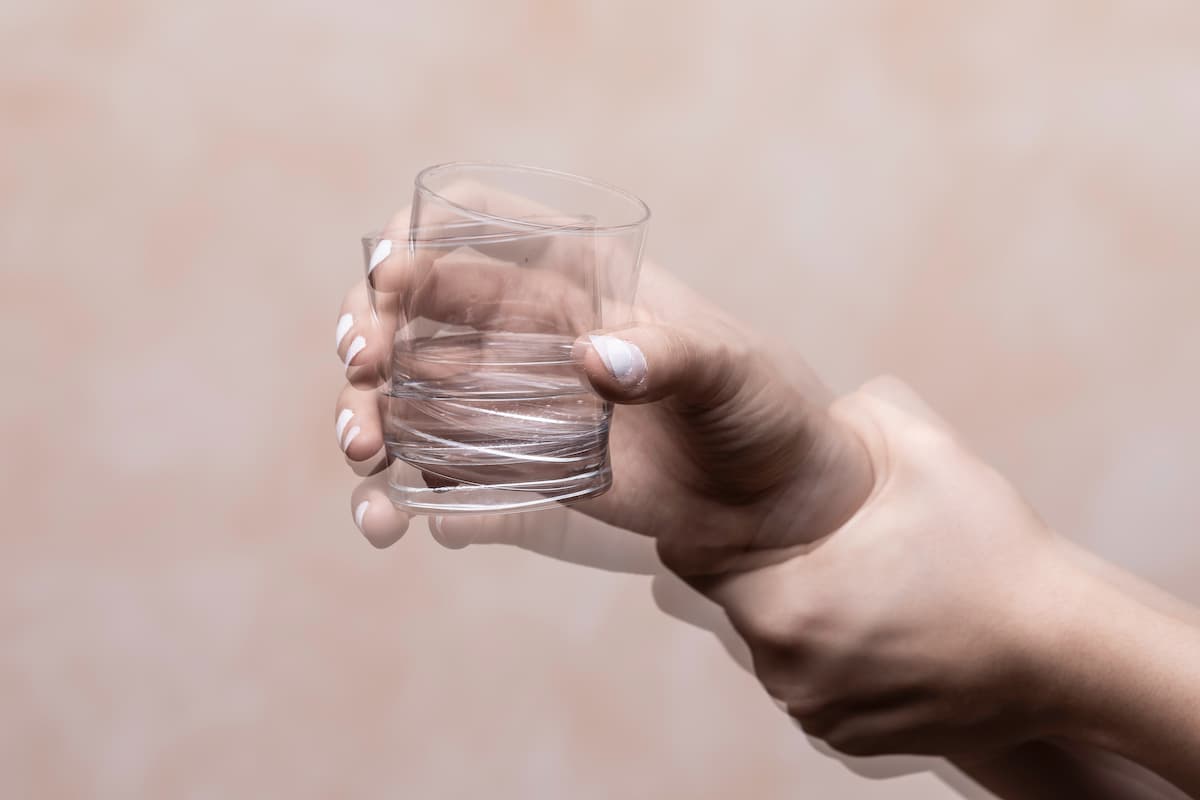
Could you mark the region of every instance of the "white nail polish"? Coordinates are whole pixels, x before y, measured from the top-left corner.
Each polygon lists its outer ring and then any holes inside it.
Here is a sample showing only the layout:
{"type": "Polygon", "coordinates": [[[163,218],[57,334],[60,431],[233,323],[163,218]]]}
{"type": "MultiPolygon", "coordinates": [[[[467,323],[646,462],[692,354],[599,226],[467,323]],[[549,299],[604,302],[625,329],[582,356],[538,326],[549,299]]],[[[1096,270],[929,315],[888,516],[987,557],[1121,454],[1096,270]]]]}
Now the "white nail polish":
{"type": "Polygon", "coordinates": [[[347,408],[342,410],[339,414],[336,424],[336,433],[339,444],[341,444],[344,431],[347,425],[354,415],[353,411],[347,408]]]}
{"type": "Polygon", "coordinates": [[[363,519],[369,506],[369,501],[363,499],[356,507],[354,513],[354,517],[356,525],[362,532],[363,529],[363,519]]]}
{"type": "Polygon", "coordinates": [[[350,345],[346,355],[345,364],[347,368],[351,365],[354,359],[366,346],[366,341],[364,337],[360,335],[355,337],[350,345]]]}
{"type": "Polygon", "coordinates": [[[353,326],[353,316],[349,313],[345,313],[339,318],[336,331],[337,339],[336,348],[340,348],[341,344],[345,337],[353,326]]]}
{"type": "Polygon", "coordinates": [[[360,432],[360,426],[355,426],[350,429],[342,446],[344,451],[348,451],[350,444],[360,432]]]}
{"type": "Polygon", "coordinates": [[[634,384],[643,379],[646,372],[646,363],[643,353],[633,344],[617,338],[603,335],[591,335],[589,339],[603,363],[613,377],[623,384],[634,384]]]}
{"type": "Polygon", "coordinates": [[[391,240],[384,239],[377,244],[372,252],[369,263],[368,275],[383,261],[390,255],[392,248],[392,244],[391,240]]]}

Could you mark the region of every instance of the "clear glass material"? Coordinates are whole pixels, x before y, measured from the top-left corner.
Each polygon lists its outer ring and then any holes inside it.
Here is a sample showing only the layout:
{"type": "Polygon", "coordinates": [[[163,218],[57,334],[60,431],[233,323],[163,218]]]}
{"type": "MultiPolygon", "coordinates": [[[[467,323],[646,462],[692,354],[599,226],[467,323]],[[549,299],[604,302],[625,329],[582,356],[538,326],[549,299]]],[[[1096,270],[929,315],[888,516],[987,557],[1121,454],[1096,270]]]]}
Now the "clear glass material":
{"type": "Polygon", "coordinates": [[[650,210],[630,193],[580,177],[531,167],[480,163],[454,163],[427,168],[417,176],[410,223],[406,230],[389,229],[363,239],[373,309],[385,327],[396,326],[389,373],[383,377],[384,433],[391,501],[419,514],[488,513],[527,511],[597,496],[613,482],[607,441],[613,407],[592,392],[571,354],[578,338],[590,331],[629,323],[650,210]]]}

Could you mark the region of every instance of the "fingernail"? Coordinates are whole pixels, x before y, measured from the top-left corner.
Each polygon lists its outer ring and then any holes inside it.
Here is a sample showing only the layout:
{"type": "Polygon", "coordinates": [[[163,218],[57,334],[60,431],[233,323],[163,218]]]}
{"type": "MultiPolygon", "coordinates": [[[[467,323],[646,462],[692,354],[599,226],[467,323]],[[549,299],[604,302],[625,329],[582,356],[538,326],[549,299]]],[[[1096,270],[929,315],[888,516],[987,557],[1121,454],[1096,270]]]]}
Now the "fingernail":
{"type": "Polygon", "coordinates": [[[363,531],[363,519],[369,506],[369,501],[363,499],[356,507],[354,513],[355,522],[360,531],[363,531]]]}
{"type": "Polygon", "coordinates": [[[386,239],[379,242],[374,248],[369,262],[368,275],[383,261],[390,255],[392,248],[392,241],[386,239]]]}
{"type": "Polygon", "coordinates": [[[352,363],[354,359],[366,346],[366,341],[364,337],[360,335],[354,338],[347,352],[344,365],[348,368],[352,363]]]}
{"type": "Polygon", "coordinates": [[[342,446],[343,451],[348,451],[350,444],[360,432],[360,426],[356,426],[351,428],[342,446]]]}
{"type": "Polygon", "coordinates": [[[644,378],[646,373],[646,361],[641,351],[633,344],[617,338],[603,335],[592,335],[588,337],[603,363],[612,376],[623,384],[635,384],[644,378]]]}
{"type": "Polygon", "coordinates": [[[336,348],[340,348],[342,342],[353,325],[353,316],[349,313],[345,313],[339,318],[336,331],[337,339],[336,348]]]}
{"type": "Polygon", "coordinates": [[[341,445],[343,434],[347,425],[354,415],[353,411],[347,408],[342,410],[339,415],[336,424],[336,434],[339,445],[341,445]]]}

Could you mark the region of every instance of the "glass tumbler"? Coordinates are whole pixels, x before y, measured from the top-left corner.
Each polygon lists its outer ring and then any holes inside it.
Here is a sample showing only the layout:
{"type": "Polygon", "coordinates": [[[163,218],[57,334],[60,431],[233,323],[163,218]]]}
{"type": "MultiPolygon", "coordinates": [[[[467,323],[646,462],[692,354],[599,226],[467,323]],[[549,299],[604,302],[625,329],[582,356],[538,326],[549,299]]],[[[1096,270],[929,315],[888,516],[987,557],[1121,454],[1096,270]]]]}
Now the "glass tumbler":
{"type": "Polygon", "coordinates": [[[409,227],[387,229],[363,239],[372,309],[384,330],[395,329],[389,369],[381,378],[390,498],[396,505],[418,514],[493,513],[528,511],[596,496],[612,486],[608,437],[613,408],[591,390],[572,354],[578,338],[595,329],[630,323],[649,211],[643,202],[627,192],[578,176],[532,167],[484,163],[454,163],[429,167],[417,175],[409,227]]]}

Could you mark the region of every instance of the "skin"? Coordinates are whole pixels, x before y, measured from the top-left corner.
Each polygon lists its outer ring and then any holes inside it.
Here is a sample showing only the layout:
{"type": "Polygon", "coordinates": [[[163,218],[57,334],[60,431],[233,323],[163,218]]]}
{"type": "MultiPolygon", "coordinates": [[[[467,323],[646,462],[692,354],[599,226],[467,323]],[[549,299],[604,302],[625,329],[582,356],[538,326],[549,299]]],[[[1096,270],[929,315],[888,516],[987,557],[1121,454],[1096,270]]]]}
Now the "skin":
{"type": "MultiPolygon", "coordinates": [[[[968,451],[947,425],[899,380],[879,379],[835,401],[799,359],[778,354],[760,338],[654,266],[646,264],[633,326],[609,333],[641,350],[646,368],[620,380],[611,375],[585,335],[576,342],[575,357],[596,392],[620,405],[610,434],[615,483],[609,492],[574,508],[621,528],[654,537],[662,563],[722,608],[751,651],[756,676],[806,731],[848,755],[914,753],[946,756],[989,789],[1005,797],[1176,797],[1200,792],[1200,633],[1196,610],[1073,546],[1045,524],[1006,480],[968,451]],[[1166,779],[1160,780],[1127,762],[1136,762],[1166,779]]],[[[368,343],[351,364],[334,415],[351,408],[360,431],[346,452],[352,462],[369,465],[383,443],[376,387],[386,377],[393,331],[405,298],[436,297],[421,312],[486,327],[489,291],[568,298],[561,304],[531,303],[530,307],[570,307],[569,289],[533,282],[472,280],[431,290],[435,262],[419,253],[396,252],[351,291],[338,314],[352,313],[355,327],[340,343],[339,358],[358,334],[368,343]]],[[[350,508],[364,509],[360,527],[371,543],[386,547],[402,535],[409,519],[387,501],[383,476],[376,471],[355,488],[350,508]]],[[[571,257],[549,248],[546,259],[571,257]]]]}

